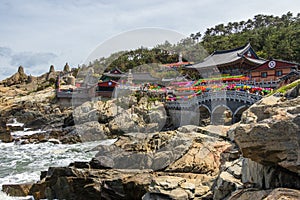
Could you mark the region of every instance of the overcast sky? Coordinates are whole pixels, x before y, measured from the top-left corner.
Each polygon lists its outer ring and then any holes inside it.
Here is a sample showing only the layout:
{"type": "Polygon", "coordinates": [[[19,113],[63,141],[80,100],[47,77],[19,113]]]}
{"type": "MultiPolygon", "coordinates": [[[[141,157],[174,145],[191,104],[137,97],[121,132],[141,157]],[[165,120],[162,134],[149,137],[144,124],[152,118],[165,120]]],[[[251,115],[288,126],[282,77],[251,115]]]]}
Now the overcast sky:
{"type": "Polygon", "coordinates": [[[207,28],[223,23],[252,19],[257,14],[264,14],[281,15],[291,11],[295,16],[300,10],[300,1],[296,0],[274,1],[276,0],[253,0],[249,1],[237,0],[141,0],[0,0],[0,80],[16,72],[19,65],[23,65],[27,74],[39,75],[48,71],[50,65],[53,64],[57,70],[61,70],[66,62],[73,66],[83,63],[98,46],[104,42],[119,34],[136,29],[148,27],[153,27],[173,31],[182,35],[186,36],[199,31],[203,33],[207,28]]]}

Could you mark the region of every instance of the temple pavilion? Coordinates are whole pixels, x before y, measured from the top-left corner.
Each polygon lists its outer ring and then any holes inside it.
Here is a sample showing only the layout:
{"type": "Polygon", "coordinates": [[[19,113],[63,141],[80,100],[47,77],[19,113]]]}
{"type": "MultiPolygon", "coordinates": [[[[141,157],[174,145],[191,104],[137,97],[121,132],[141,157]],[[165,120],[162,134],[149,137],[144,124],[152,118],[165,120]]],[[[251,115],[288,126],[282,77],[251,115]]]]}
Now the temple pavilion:
{"type": "Polygon", "coordinates": [[[249,43],[244,46],[229,50],[215,51],[201,62],[193,65],[184,67],[187,72],[198,73],[200,77],[198,78],[207,78],[219,75],[226,75],[230,76],[239,75],[244,75],[249,76],[251,69],[255,68],[266,62],[266,60],[259,58],[253,49],[250,43],[249,43]]]}

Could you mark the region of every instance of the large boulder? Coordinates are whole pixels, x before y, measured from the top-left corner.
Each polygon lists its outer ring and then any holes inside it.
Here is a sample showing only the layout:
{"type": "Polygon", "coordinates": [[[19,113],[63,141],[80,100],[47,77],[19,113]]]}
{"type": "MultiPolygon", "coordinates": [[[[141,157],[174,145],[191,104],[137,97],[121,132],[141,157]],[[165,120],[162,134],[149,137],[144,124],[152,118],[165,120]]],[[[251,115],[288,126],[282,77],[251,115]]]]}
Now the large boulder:
{"type": "Polygon", "coordinates": [[[264,99],[248,109],[248,110],[244,112],[241,122],[235,129],[235,140],[240,148],[244,156],[264,165],[272,165],[281,167],[295,173],[300,174],[300,167],[299,162],[300,150],[299,146],[300,140],[299,134],[300,130],[300,96],[289,100],[278,97],[271,96],[264,99]]]}
{"type": "Polygon", "coordinates": [[[247,200],[251,199],[264,200],[284,199],[293,200],[298,200],[300,197],[300,192],[299,190],[284,188],[277,188],[273,190],[269,189],[270,190],[261,190],[253,188],[248,188],[250,189],[245,189],[239,190],[237,191],[228,198],[228,200],[247,200]]]}
{"type": "Polygon", "coordinates": [[[279,187],[296,188],[300,188],[300,177],[295,173],[289,171],[277,166],[263,165],[251,160],[247,158],[243,160],[242,175],[242,181],[247,187],[264,188],[266,189],[279,187]]]}
{"type": "Polygon", "coordinates": [[[13,141],[13,137],[11,136],[10,132],[6,131],[2,132],[0,132],[0,140],[3,142],[8,143],[13,141]]]}
{"type": "Polygon", "coordinates": [[[85,168],[78,169],[73,167],[58,167],[54,168],[49,168],[49,169],[45,177],[41,179],[38,183],[34,184],[30,190],[29,194],[34,196],[35,199],[134,199],[141,199],[146,192],[146,188],[150,185],[152,178],[150,171],[144,170],[137,170],[133,171],[127,170],[97,170],[85,168]]]}
{"type": "Polygon", "coordinates": [[[177,160],[166,168],[166,171],[179,172],[189,172],[205,174],[209,174],[215,176],[219,173],[221,162],[221,155],[225,150],[231,146],[228,142],[210,136],[195,133],[193,142],[190,147],[188,152],[184,154],[181,158],[177,160]]]}
{"type": "Polygon", "coordinates": [[[243,160],[242,175],[242,181],[245,187],[252,187],[262,189],[272,189],[277,187],[300,188],[300,167],[299,163],[300,151],[299,145],[300,141],[300,110],[299,81],[297,86],[293,88],[283,95],[276,94],[271,96],[266,97],[252,106],[243,113],[241,121],[229,130],[228,135],[230,139],[235,141],[239,147],[242,154],[246,159],[243,160]]]}
{"type": "Polygon", "coordinates": [[[219,175],[215,182],[213,189],[213,198],[214,200],[218,200],[226,198],[232,194],[232,192],[233,192],[239,189],[243,188],[243,184],[241,180],[242,172],[242,158],[233,161],[229,161],[225,162],[222,166],[222,170],[221,170],[219,175]]]}
{"type": "Polygon", "coordinates": [[[165,168],[170,164],[182,156],[189,148],[191,143],[190,138],[186,137],[182,134],[174,131],[167,131],[169,132],[150,133],[146,134],[138,133],[134,133],[126,134],[120,137],[114,144],[110,145],[100,145],[94,149],[98,151],[95,157],[91,162],[91,165],[96,168],[106,168],[131,169],[146,169],[161,170],[165,168]]]}
{"type": "Polygon", "coordinates": [[[30,190],[33,184],[11,184],[9,185],[3,185],[2,187],[2,191],[4,191],[6,193],[10,194],[11,196],[20,197],[28,196],[30,192],[30,190]]]}

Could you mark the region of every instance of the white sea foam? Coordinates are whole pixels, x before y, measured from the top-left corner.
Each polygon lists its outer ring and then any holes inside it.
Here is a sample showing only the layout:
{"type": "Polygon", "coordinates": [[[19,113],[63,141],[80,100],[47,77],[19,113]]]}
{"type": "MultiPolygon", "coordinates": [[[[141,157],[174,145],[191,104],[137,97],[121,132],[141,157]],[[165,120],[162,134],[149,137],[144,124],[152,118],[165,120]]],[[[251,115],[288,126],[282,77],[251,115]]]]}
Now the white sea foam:
{"type": "Polygon", "coordinates": [[[21,123],[16,120],[16,118],[13,118],[11,123],[7,123],[6,126],[17,127],[23,127],[24,125],[24,123],[21,123]]]}
{"type": "Polygon", "coordinates": [[[39,129],[40,130],[30,131],[30,129],[28,129],[24,131],[17,131],[11,132],[11,135],[17,137],[28,135],[28,136],[31,135],[39,133],[44,133],[47,131],[42,131],[39,129]]]}
{"type": "MultiPolygon", "coordinates": [[[[34,144],[21,145],[12,143],[4,143],[0,142],[0,159],[1,163],[0,172],[0,190],[2,190],[2,184],[12,184],[34,182],[38,181],[40,176],[40,172],[46,170],[50,167],[63,166],[68,166],[71,162],[78,161],[90,161],[92,157],[97,153],[90,150],[95,147],[101,143],[104,144],[111,144],[115,140],[108,140],[106,141],[98,141],[74,144],[54,144],[47,142],[46,143],[34,144]]],[[[0,199],[17,199],[15,198],[9,197],[3,193],[0,193],[0,199]]]]}

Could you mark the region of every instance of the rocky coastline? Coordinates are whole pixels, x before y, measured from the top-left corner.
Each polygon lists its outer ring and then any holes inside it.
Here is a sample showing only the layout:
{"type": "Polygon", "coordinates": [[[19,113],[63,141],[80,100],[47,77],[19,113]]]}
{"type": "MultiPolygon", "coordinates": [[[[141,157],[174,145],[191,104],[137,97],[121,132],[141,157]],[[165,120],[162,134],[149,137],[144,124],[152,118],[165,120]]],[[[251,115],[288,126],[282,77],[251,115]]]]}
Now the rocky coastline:
{"type": "MultiPolygon", "coordinates": [[[[41,172],[40,180],[36,183],[3,185],[2,190],[12,196],[24,196],[31,195],[36,199],[194,199],[296,199],[300,199],[300,170],[299,166],[300,120],[300,83],[283,94],[276,93],[263,99],[252,106],[243,113],[241,121],[231,126],[215,126],[211,125],[203,127],[190,125],[183,126],[176,129],[170,129],[172,125],[165,112],[163,103],[156,101],[150,102],[145,98],[137,99],[133,97],[103,101],[89,101],[74,109],[60,106],[55,100],[55,89],[51,87],[31,93],[21,88],[23,84],[27,84],[28,77],[22,76],[23,71],[19,68],[18,75],[14,76],[16,80],[21,81],[11,85],[11,81],[6,80],[5,85],[0,86],[1,96],[1,127],[0,134],[2,142],[12,142],[23,144],[48,142],[69,144],[94,140],[116,139],[114,143],[107,145],[100,145],[92,150],[98,152],[90,162],[76,162],[64,167],[51,167],[46,171],[41,172]],[[15,138],[10,134],[11,130],[6,130],[7,119],[15,119],[26,127],[34,130],[39,128],[45,132],[15,138]],[[167,128],[161,124],[167,124],[167,128]]],[[[52,68],[48,73],[55,73],[52,68]]]]}

